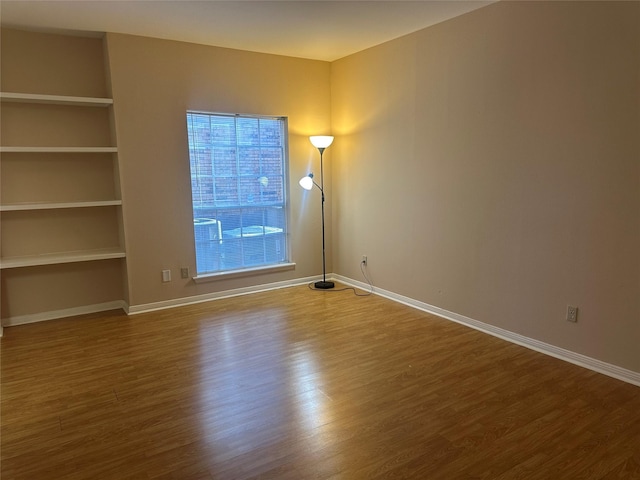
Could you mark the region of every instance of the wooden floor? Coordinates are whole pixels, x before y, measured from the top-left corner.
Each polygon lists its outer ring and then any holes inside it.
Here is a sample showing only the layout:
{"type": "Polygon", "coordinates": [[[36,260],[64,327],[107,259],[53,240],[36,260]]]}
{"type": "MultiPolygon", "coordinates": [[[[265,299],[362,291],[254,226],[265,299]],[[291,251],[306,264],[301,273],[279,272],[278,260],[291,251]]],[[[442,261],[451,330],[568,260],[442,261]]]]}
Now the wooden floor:
{"type": "Polygon", "coordinates": [[[306,285],[128,317],[117,312],[8,328],[1,344],[1,480],[92,479],[367,479],[384,478],[453,479],[640,479],[640,388],[520,347],[376,296],[357,297],[351,292],[310,291],[306,285]]]}

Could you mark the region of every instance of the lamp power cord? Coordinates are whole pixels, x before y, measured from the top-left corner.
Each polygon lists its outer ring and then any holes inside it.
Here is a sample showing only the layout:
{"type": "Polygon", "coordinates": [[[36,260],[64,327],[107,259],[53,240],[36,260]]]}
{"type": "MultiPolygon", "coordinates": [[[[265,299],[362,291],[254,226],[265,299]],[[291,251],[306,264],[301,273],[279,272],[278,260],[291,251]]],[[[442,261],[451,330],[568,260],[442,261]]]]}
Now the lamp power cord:
{"type": "Polygon", "coordinates": [[[353,287],[346,287],[335,289],[319,289],[314,287],[314,282],[310,282],[307,287],[311,290],[318,290],[326,292],[339,292],[352,290],[355,296],[369,296],[373,294],[373,286],[372,282],[367,274],[365,269],[366,261],[360,261],[360,266],[361,272],[369,287],[369,291],[364,293],[360,293],[353,287]]]}

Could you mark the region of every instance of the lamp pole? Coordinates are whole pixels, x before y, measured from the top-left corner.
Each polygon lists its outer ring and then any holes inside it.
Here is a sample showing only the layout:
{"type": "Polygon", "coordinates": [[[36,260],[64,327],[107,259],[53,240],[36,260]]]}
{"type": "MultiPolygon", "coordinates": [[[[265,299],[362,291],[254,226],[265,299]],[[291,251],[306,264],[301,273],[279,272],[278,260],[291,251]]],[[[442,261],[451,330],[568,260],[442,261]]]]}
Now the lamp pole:
{"type": "Polygon", "coordinates": [[[315,287],[321,289],[327,289],[334,288],[334,282],[326,281],[326,264],[325,241],[325,215],[324,210],[325,198],[323,180],[323,153],[326,147],[317,147],[320,153],[321,173],[321,182],[320,186],[321,194],[321,201],[322,223],[322,250],[323,272],[323,281],[315,283],[315,287]]]}

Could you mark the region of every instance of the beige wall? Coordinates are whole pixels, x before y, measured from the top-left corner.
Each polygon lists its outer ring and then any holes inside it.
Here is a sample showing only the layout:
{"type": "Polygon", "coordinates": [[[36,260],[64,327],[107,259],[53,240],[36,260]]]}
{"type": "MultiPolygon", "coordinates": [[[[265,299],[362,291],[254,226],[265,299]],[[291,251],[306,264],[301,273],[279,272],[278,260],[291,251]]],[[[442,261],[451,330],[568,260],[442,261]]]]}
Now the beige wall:
{"type": "MultiPolygon", "coordinates": [[[[318,192],[306,193],[298,186],[298,179],[319,164],[318,153],[308,141],[308,135],[326,133],[330,127],[330,63],[305,60],[132,36],[108,34],[106,38],[119,153],[128,274],[129,304],[133,306],[315,275],[321,272],[320,200],[318,192]],[[188,109],[228,113],[243,113],[287,116],[289,124],[290,172],[290,230],[291,258],[296,264],[295,270],[202,284],[179,278],[180,267],[187,266],[195,273],[195,259],[186,122],[185,116],[188,109]],[[161,283],[162,269],[171,269],[173,282],[161,283]]],[[[330,162],[331,154],[328,150],[326,159],[330,162]]]]}
{"type": "Polygon", "coordinates": [[[334,151],[334,272],[360,280],[359,262],[362,254],[368,255],[370,273],[376,286],[510,331],[640,372],[640,118],[640,4],[636,2],[502,2],[332,63],[332,126],[336,139],[334,151]],[[564,320],[567,304],[579,306],[579,322],[575,325],[564,320]]]}

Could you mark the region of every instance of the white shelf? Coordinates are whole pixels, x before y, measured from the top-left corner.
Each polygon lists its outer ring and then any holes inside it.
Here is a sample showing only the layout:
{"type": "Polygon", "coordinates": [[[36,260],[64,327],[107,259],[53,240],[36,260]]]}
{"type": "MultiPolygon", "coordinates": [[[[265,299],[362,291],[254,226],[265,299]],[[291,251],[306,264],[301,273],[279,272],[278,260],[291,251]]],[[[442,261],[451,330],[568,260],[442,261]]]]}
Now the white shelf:
{"type": "Polygon", "coordinates": [[[92,201],[78,202],[40,203],[30,203],[8,204],[0,206],[0,211],[4,212],[13,211],[21,211],[42,210],[57,209],[80,208],[105,207],[108,206],[118,206],[122,205],[122,200],[108,200],[106,201],[92,201]]]}
{"type": "Polygon", "coordinates": [[[65,105],[107,107],[113,104],[113,100],[109,98],[89,97],[64,96],[60,95],[31,94],[23,93],[0,92],[0,100],[3,102],[29,103],[65,105]]]}
{"type": "Polygon", "coordinates": [[[119,249],[114,248],[110,249],[90,250],[82,251],[66,252],[16,257],[11,257],[0,259],[0,269],[5,269],[25,267],[49,265],[93,261],[121,258],[125,258],[125,253],[119,249]]]}
{"type": "Polygon", "coordinates": [[[117,153],[117,147],[36,147],[14,146],[0,146],[0,152],[5,153],[117,153]]]}

